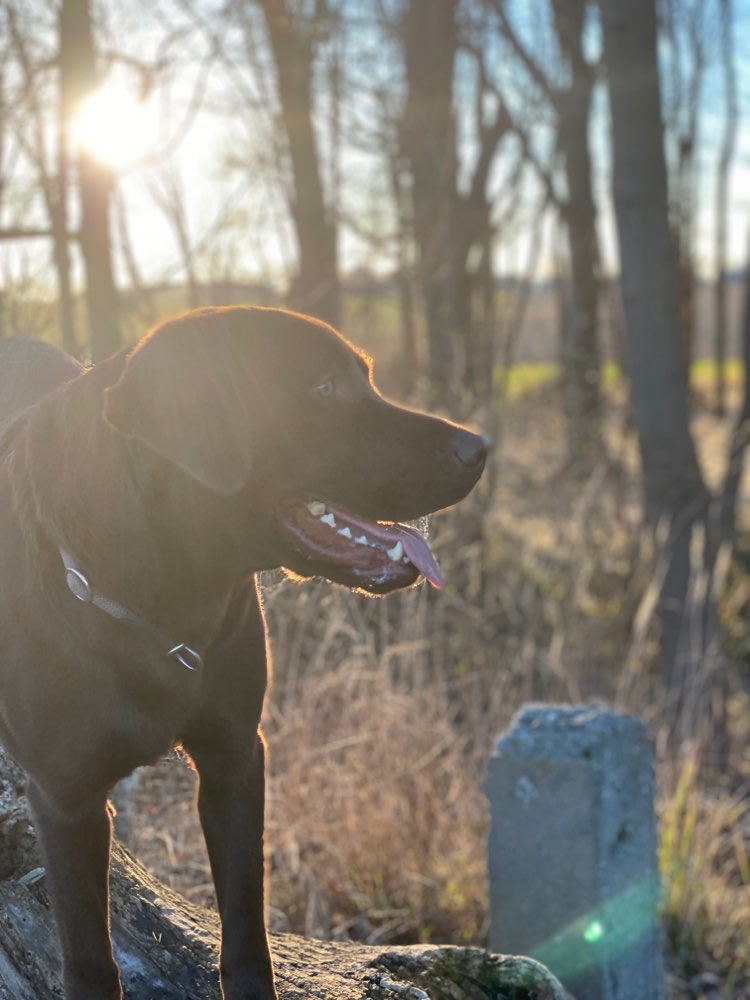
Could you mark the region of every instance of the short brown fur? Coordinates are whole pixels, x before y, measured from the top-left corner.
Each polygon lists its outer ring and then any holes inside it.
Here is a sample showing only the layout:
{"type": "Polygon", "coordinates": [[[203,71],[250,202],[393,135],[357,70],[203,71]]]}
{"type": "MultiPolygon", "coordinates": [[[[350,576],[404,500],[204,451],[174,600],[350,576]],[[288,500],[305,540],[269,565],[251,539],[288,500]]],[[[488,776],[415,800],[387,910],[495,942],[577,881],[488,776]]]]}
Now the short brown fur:
{"type": "Polygon", "coordinates": [[[480,476],[486,451],[482,439],[462,427],[385,401],[371,383],[368,363],[333,330],[310,319],[281,311],[236,308],[195,311],[161,326],[134,349],[86,371],[59,350],[32,342],[5,341],[0,352],[0,483],[0,626],[5,644],[0,669],[0,738],[25,768],[61,940],[68,1000],[117,1000],[123,993],[109,937],[107,877],[111,829],[105,801],[113,784],[141,764],[153,762],[178,740],[190,752],[200,776],[199,809],[211,861],[222,923],[221,980],[225,1000],[273,1000],[276,996],[263,915],[263,809],[264,749],[259,723],[266,683],[266,633],[254,573],[282,565],[303,576],[320,575],[357,587],[346,570],[320,564],[299,551],[279,528],[279,509],[291,497],[328,499],[365,518],[395,521],[419,516],[457,502],[480,476]],[[78,602],[66,585],[61,549],[71,553],[96,590],[129,609],[147,627],[131,627],[92,604],[78,602]],[[157,632],[199,650],[203,669],[188,671],[154,638],[157,632]]]}

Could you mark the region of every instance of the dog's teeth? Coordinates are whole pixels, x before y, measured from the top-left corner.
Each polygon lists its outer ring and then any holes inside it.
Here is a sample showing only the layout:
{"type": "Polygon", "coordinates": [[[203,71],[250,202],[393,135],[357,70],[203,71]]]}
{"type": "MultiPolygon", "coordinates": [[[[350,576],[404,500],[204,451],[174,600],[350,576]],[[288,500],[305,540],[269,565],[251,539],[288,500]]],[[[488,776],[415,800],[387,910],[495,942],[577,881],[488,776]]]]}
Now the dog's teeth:
{"type": "Polygon", "coordinates": [[[307,508],[313,516],[319,517],[325,514],[326,508],[324,503],[318,501],[314,501],[307,504],[307,508]]]}
{"type": "Polygon", "coordinates": [[[330,513],[324,516],[320,517],[320,520],[332,528],[336,528],[336,523],[334,515],[330,513]]]}
{"type": "Polygon", "coordinates": [[[399,561],[402,557],[404,552],[402,542],[398,541],[392,549],[388,549],[387,553],[390,559],[395,562],[399,561]]]}
{"type": "Polygon", "coordinates": [[[347,526],[342,529],[340,529],[337,533],[342,536],[346,538],[351,539],[352,535],[351,531],[348,526],[347,526]]]}
{"type": "Polygon", "coordinates": [[[355,543],[362,545],[362,544],[366,545],[369,544],[366,536],[364,535],[354,539],[355,543]]]}

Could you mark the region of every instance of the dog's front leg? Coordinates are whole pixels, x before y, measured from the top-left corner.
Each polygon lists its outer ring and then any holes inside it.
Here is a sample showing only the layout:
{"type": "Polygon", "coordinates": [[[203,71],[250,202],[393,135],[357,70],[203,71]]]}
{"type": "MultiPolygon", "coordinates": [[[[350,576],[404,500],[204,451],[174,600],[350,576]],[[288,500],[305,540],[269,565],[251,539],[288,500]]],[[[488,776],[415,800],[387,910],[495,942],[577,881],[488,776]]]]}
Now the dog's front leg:
{"type": "Polygon", "coordinates": [[[109,930],[108,893],[108,874],[111,832],[111,822],[104,799],[89,803],[74,810],[63,808],[31,783],[28,793],[44,858],[62,954],[66,1000],[120,1000],[122,993],[118,971],[113,956],[109,930]]]}
{"type": "Polygon", "coordinates": [[[186,744],[196,764],[200,778],[198,805],[212,868],[222,926],[222,938],[220,964],[222,989],[225,1000],[276,1000],[271,960],[264,920],[264,870],[263,847],[264,797],[264,743],[260,734],[244,747],[236,735],[225,731],[221,736],[213,736],[210,748],[202,748],[199,743],[186,744]]]}

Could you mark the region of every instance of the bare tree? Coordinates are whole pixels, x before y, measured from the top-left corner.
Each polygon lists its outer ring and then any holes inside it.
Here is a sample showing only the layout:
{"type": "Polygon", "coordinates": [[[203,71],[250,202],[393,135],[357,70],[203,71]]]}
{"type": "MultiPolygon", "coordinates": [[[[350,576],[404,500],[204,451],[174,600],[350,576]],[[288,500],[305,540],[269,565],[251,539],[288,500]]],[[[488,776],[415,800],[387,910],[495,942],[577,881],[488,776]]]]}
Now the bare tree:
{"type": "MultiPolygon", "coordinates": [[[[514,124],[502,90],[493,76],[496,62],[492,41],[496,34],[491,18],[482,4],[471,4],[459,9],[459,52],[470,64],[476,80],[473,92],[473,107],[465,97],[464,118],[471,117],[475,133],[476,153],[471,167],[465,163],[457,168],[454,183],[453,203],[454,223],[451,241],[455,332],[463,346],[465,387],[486,409],[493,391],[496,347],[495,271],[493,257],[499,222],[493,215],[495,198],[490,189],[490,178],[502,142],[512,134],[514,124]]],[[[521,169],[507,176],[508,188],[519,188],[521,169]]],[[[516,154],[516,168],[522,168],[522,158],[516,154]]]]}
{"type": "Polygon", "coordinates": [[[190,233],[189,220],[184,190],[179,176],[172,166],[166,165],[158,174],[150,185],[151,195],[167,220],[174,234],[186,281],[188,305],[193,308],[199,305],[199,288],[196,272],[194,246],[190,233]]]}
{"type": "Polygon", "coordinates": [[[406,93],[399,129],[399,145],[411,195],[413,232],[418,254],[418,274],[426,318],[429,378],[435,399],[449,399],[457,406],[460,387],[473,399],[487,401],[492,388],[495,341],[493,248],[496,234],[490,180],[501,143],[512,131],[512,120],[501,90],[492,75],[494,29],[483,4],[444,3],[436,7],[425,0],[409,0],[399,27],[405,71],[406,93]],[[459,100],[472,123],[476,155],[462,161],[453,104],[459,100]],[[457,60],[460,54],[464,67],[470,66],[474,83],[456,92],[457,60]]]}
{"type": "Polygon", "coordinates": [[[664,72],[664,102],[665,140],[669,149],[670,191],[670,213],[677,253],[681,336],[688,364],[692,361],[694,353],[696,309],[695,241],[700,184],[701,161],[699,156],[705,106],[705,83],[712,53],[711,48],[716,29],[714,19],[716,5],[708,0],[658,0],[659,29],[666,42],[664,72]]]}
{"type": "Polygon", "coordinates": [[[447,0],[437,5],[427,0],[409,0],[404,11],[403,30],[404,58],[408,91],[401,126],[401,147],[408,162],[412,181],[413,223],[419,254],[418,268],[427,321],[428,373],[434,391],[438,397],[446,395],[454,372],[453,304],[451,244],[456,149],[452,107],[454,64],[457,46],[456,12],[458,0],[447,0]]]}
{"type": "Polygon", "coordinates": [[[657,611],[661,626],[661,665],[671,704],[671,717],[690,728],[708,711],[707,694],[715,675],[709,664],[717,664],[717,621],[710,587],[697,602],[694,584],[710,567],[710,557],[700,538],[705,539],[710,496],[703,480],[689,428],[685,361],[680,342],[680,321],[675,250],[670,229],[658,67],[655,0],[631,0],[626,5],[614,0],[601,0],[613,133],[613,176],[633,413],[643,466],[646,515],[661,550],[662,584],[657,611]],[[683,711],[689,702],[694,714],[687,720],[683,711]]]}
{"type": "Polygon", "coordinates": [[[342,2],[334,38],[335,58],[330,60],[331,117],[336,116],[337,129],[331,128],[331,161],[336,167],[336,182],[330,183],[341,229],[349,232],[365,250],[370,261],[392,268],[399,308],[401,345],[398,369],[401,396],[408,397],[417,386],[420,356],[417,260],[409,164],[399,141],[399,128],[403,101],[404,77],[400,10],[382,2],[369,6],[342,2]],[[342,170],[337,145],[356,154],[364,169],[342,170]]]}
{"type": "Polygon", "coordinates": [[[572,283],[571,322],[563,324],[562,353],[566,408],[569,419],[569,458],[575,462],[589,462],[600,443],[601,396],[600,391],[600,354],[598,340],[599,258],[589,130],[593,89],[597,76],[597,66],[586,56],[584,44],[590,0],[550,0],[550,10],[559,52],[559,64],[545,65],[510,19],[507,0],[494,0],[503,33],[531,84],[554,115],[558,151],[562,154],[566,192],[563,196],[558,195],[550,178],[549,183],[567,231],[572,283]]]}
{"type": "MultiPolygon", "coordinates": [[[[73,320],[75,296],[71,278],[78,253],[83,257],[83,286],[87,308],[92,356],[105,357],[119,347],[118,299],[113,272],[114,237],[120,236],[126,276],[143,292],[143,281],[136,246],[126,222],[127,194],[115,198],[117,182],[128,173],[174,163],[171,157],[188,132],[201,108],[216,51],[188,20],[162,19],[159,11],[145,29],[149,39],[149,52],[132,54],[118,32],[124,18],[138,15],[104,4],[94,26],[90,3],[74,0],[53,6],[38,0],[28,3],[17,0],[0,0],[1,27],[14,63],[12,113],[6,117],[16,155],[7,157],[9,180],[14,184],[13,201],[19,205],[14,224],[0,226],[0,240],[50,241],[57,282],[62,346],[78,355],[86,345],[75,343],[73,320]],[[81,104],[112,71],[129,76],[140,99],[152,93],[161,113],[162,130],[149,150],[116,172],[83,147],[74,147],[70,127],[81,104]],[[118,226],[113,234],[110,217],[116,207],[118,226]],[[172,94],[172,80],[181,79],[177,95],[172,94]]],[[[182,259],[189,249],[186,209],[177,219],[175,238],[182,259]]],[[[177,212],[176,193],[170,189],[170,201],[177,212]]]]}
{"type": "Polygon", "coordinates": [[[727,238],[729,173],[735,149],[739,115],[738,110],[737,79],[733,38],[733,25],[734,13],[732,0],[719,0],[721,25],[721,54],[724,76],[725,98],[725,115],[724,132],[716,180],[715,260],[716,270],[715,310],[716,409],[719,416],[724,416],[726,411],[727,298],[728,294],[727,271],[727,238]]]}
{"type": "Polygon", "coordinates": [[[290,295],[292,304],[316,313],[335,325],[340,325],[340,291],[338,273],[337,223],[326,203],[320,157],[313,123],[314,111],[313,69],[325,22],[333,16],[329,5],[323,0],[316,2],[312,18],[293,8],[286,0],[258,0],[266,25],[275,67],[278,95],[293,180],[293,195],[288,204],[298,244],[298,270],[290,295]]]}
{"type": "Polygon", "coordinates": [[[21,120],[16,119],[13,138],[23,152],[23,162],[15,165],[22,170],[24,165],[32,170],[36,179],[36,187],[47,216],[49,228],[38,231],[25,227],[2,230],[3,239],[50,238],[52,245],[52,255],[57,283],[59,321],[63,346],[72,354],[78,353],[74,327],[74,311],[71,275],[70,237],[68,218],[68,172],[69,162],[66,134],[66,95],[63,89],[58,107],[57,134],[54,157],[48,146],[45,119],[44,87],[55,70],[55,57],[43,47],[31,44],[28,14],[11,1],[3,4],[0,14],[5,24],[11,54],[18,69],[18,91],[11,99],[21,120]]]}
{"type": "MultiPolygon", "coordinates": [[[[112,266],[112,243],[110,227],[110,203],[114,180],[112,170],[82,147],[78,152],[77,163],[81,213],[80,240],[86,271],[86,297],[93,359],[99,360],[116,352],[120,344],[117,295],[112,266]]],[[[61,90],[66,108],[72,107],[86,95],[95,89],[99,81],[96,65],[91,14],[89,0],[64,0],[60,9],[60,56],[61,90]]]]}

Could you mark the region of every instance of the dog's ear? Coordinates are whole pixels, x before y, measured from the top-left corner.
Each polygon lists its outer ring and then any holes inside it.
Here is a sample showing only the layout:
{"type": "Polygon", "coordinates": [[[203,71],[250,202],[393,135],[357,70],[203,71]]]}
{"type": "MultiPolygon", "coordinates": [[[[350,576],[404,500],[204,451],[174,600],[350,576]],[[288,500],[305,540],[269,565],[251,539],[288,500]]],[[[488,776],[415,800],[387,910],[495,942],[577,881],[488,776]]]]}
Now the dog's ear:
{"type": "MultiPolygon", "coordinates": [[[[249,385],[243,383],[247,370],[246,359],[237,355],[237,340],[202,328],[205,324],[189,316],[165,325],[139,344],[129,358],[120,379],[104,393],[103,415],[106,421],[123,434],[139,439],[155,452],[173,463],[218,494],[229,496],[235,493],[247,482],[252,466],[252,428],[248,410],[249,385]]],[[[217,328],[216,317],[209,327],[217,328]]]]}

